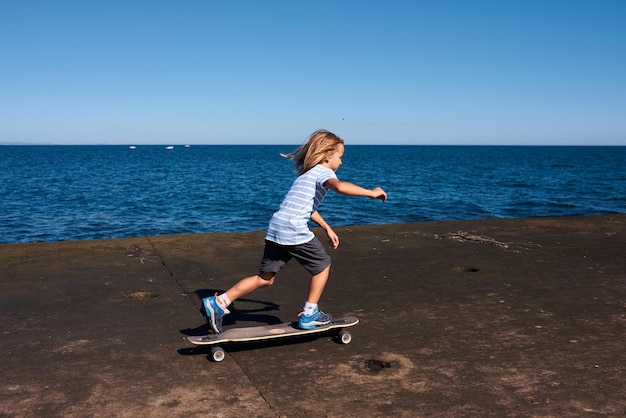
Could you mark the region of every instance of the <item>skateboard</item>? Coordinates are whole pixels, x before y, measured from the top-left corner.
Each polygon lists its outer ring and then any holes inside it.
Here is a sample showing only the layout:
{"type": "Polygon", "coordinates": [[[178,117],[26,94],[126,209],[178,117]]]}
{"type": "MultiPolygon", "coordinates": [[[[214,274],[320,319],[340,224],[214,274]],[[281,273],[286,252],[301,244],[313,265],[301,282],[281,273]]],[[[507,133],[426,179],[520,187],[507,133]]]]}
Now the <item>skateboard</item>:
{"type": "Polygon", "coordinates": [[[329,333],[334,332],[336,341],[345,344],[349,344],[352,339],[350,332],[344,329],[355,325],[360,321],[355,317],[351,316],[332,320],[329,324],[306,330],[298,328],[298,322],[285,323],[273,325],[233,328],[227,330],[219,334],[211,334],[203,336],[191,336],[187,337],[188,341],[196,345],[206,345],[213,346],[211,349],[211,359],[216,362],[221,362],[225,358],[226,352],[219,344],[259,341],[313,334],[329,333]]]}

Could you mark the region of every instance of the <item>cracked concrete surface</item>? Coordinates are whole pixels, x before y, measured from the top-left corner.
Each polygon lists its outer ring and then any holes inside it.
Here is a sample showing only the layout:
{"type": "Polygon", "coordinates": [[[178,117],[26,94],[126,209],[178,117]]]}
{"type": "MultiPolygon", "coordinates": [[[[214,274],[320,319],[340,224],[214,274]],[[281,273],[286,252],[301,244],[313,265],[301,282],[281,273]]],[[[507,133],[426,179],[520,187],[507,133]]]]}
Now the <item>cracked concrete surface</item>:
{"type": "MultiPolygon", "coordinates": [[[[208,333],[200,308],[200,297],[228,288],[234,281],[256,271],[263,246],[263,234],[204,234],[91,241],[0,245],[0,320],[2,324],[0,382],[0,417],[61,416],[213,416],[217,417],[266,416],[456,416],[624,416],[626,412],[626,348],[626,215],[607,216],[442,222],[336,228],[342,243],[333,256],[333,270],[321,307],[336,316],[356,315],[362,322],[352,329],[353,343],[338,345],[327,336],[231,347],[223,363],[210,363],[207,350],[192,346],[183,337],[208,333]]],[[[278,275],[276,284],[235,303],[224,327],[259,325],[293,320],[300,310],[309,280],[305,271],[292,262],[278,275]]]]}

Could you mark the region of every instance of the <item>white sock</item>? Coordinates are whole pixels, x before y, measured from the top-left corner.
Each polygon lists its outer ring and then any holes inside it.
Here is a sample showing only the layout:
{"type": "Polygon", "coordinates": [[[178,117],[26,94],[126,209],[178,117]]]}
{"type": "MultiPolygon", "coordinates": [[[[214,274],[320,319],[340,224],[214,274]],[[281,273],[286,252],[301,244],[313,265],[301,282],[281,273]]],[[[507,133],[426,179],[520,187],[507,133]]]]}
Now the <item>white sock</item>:
{"type": "Polygon", "coordinates": [[[222,295],[217,296],[216,300],[220,306],[224,309],[224,313],[226,314],[231,312],[226,308],[232,303],[232,302],[226,293],[220,294],[222,295]]]}
{"type": "Polygon", "coordinates": [[[311,303],[307,301],[304,306],[303,311],[304,315],[309,316],[313,315],[313,314],[318,308],[318,304],[311,303]]]}

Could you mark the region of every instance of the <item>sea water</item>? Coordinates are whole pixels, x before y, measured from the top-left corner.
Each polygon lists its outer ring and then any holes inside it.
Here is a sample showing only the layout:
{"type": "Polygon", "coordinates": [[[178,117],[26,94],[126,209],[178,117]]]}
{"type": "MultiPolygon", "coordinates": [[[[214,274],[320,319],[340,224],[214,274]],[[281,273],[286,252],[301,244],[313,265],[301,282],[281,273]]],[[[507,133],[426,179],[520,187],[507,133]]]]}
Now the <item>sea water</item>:
{"type": "MultiPolygon", "coordinates": [[[[294,149],[297,145],[215,145],[166,148],[166,146],[125,146],[0,146],[0,243],[75,240],[212,232],[244,232],[264,229],[296,176],[292,162],[279,156],[294,149]]],[[[318,210],[331,226],[399,223],[442,220],[591,215],[626,212],[626,147],[400,146],[347,145],[338,178],[369,188],[380,186],[389,193],[386,203],[362,197],[350,197],[329,193],[318,210]]]]}

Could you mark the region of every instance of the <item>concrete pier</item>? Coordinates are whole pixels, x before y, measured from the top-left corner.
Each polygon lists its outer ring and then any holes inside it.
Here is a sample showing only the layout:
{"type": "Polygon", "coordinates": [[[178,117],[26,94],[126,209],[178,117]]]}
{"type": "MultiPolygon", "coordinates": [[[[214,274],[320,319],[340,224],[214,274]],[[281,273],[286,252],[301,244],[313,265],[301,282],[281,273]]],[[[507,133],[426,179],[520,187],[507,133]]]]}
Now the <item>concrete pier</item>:
{"type": "MultiPolygon", "coordinates": [[[[192,346],[183,337],[208,333],[200,307],[200,298],[226,289],[241,278],[256,273],[263,248],[263,233],[162,236],[92,241],[0,245],[0,319],[1,323],[0,408],[1,417],[138,417],[206,416],[225,417],[354,417],[375,416],[438,417],[478,416],[509,417],[621,417],[626,416],[626,215],[438,222],[335,228],[342,242],[333,256],[331,277],[321,302],[322,309],[334,316],[355,315],[362,321],[352,329],[353,341],[348,345],[339,345],[326,336],[233,346],[222,363],[210,362],[207,350],[192,346]]],[[[310,277],[294,260],[277,277],[275,285],[236,302],[223,327],[261,325],[295,320],[303,304],[310,277]]]]}

